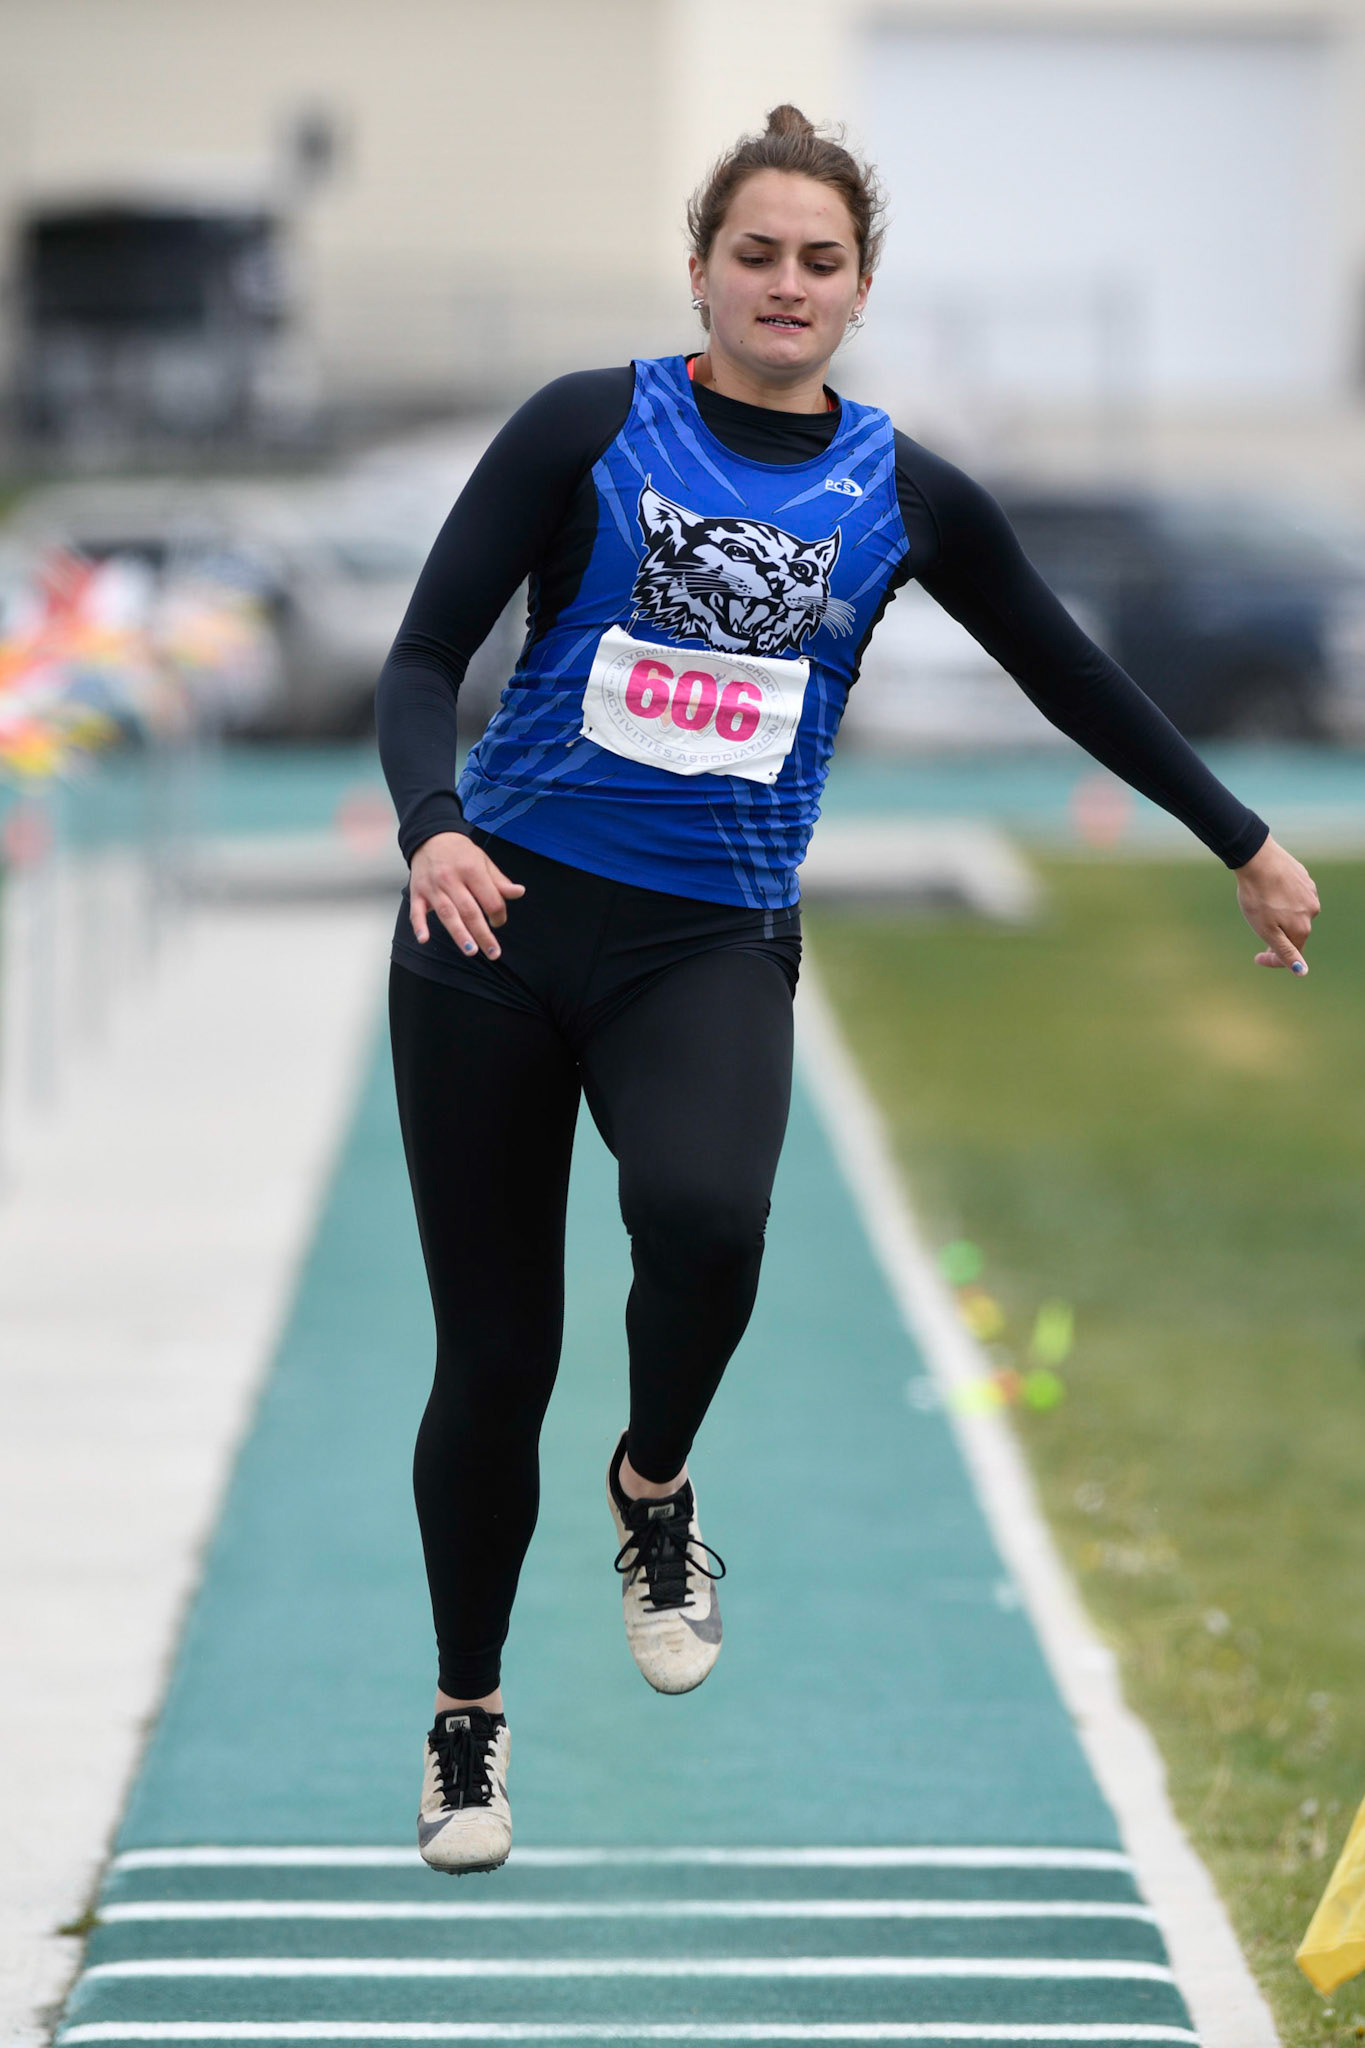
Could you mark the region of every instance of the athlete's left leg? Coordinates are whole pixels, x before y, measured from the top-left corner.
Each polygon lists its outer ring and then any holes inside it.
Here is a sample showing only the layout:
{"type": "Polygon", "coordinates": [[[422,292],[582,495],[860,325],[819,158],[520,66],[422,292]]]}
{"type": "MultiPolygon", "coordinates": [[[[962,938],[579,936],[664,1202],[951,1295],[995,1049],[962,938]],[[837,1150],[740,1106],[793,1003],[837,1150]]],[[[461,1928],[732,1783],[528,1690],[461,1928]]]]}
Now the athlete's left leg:
{"type": "Polygon", "coordinates": [[[720,1379],[748,1323],[757,1289],[771,1189],[789,1109],[793,1039],[791,971],[776,956],[735,948],[696,953],[668,969],[590,1037],[580,1054],[585,1095],[603,1136],[618,1160],[621,1209],[631,1237],[634,1278],[626,1313],[630,1368],[629,1465],[644,1479],[662,1483],[680,1473],[720,1379]]]}
{"type": "Polygon", "coordinates": [[[660,1692],[685,1693],[705,1680],[721,1648],[721,1615],[713,1579],[724,1574],[723,1560],[704,1543],[686,1458],[696,1432],[748,1321],[756,1293],[771,1187],[785,1127],[790,1091],[794,963],[774,953],[729,948],[694,953],[657,975],[579,1049],[584,1094],[619,1163],[622,1211],[631,1235],[634,1280],[627,1307],[631,1397],[629,1427],[612,1456],[607,1477],[628,1646],[643,1676],[660,1692]]]}

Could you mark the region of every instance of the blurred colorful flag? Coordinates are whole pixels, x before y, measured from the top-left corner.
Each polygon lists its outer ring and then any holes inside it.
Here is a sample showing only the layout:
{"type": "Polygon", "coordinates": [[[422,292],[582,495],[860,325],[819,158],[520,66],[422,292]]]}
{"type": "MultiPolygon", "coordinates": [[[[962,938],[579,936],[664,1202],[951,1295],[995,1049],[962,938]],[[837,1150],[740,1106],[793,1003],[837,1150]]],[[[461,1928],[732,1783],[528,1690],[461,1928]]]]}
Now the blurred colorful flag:
{"type": "Polygon", "coordinates": [[[202,575],[163,578],[130,553],[95,561],[54,548],[11,585],[0,608],[0,777],[26,782],[67,772],[95,752],[121,740],[181,736],[198,718],[215,724],[236,699],[258,696],[270,687],[278,655],[262,609],[250,594],[202,575]]]}

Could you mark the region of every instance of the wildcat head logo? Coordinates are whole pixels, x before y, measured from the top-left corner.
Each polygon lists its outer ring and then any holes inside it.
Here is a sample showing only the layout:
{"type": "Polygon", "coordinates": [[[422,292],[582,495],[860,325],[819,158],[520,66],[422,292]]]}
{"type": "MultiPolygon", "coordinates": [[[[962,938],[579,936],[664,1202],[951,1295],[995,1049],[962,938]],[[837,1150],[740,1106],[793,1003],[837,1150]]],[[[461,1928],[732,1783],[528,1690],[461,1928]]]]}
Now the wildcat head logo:
{"type": "Polygon", "coordinates": [[[703,516],[676,504],[646,483],[640,494],[637,517],[647,546],[631,593],[637,615],[683,640],[700,638],[718,652],[776,657],[795,654],[822,623],[841,635],[853,630],[854,607],[830,595],[830,576],[842,539],[839,530],[811,543],[757,519],[703,516]]]}

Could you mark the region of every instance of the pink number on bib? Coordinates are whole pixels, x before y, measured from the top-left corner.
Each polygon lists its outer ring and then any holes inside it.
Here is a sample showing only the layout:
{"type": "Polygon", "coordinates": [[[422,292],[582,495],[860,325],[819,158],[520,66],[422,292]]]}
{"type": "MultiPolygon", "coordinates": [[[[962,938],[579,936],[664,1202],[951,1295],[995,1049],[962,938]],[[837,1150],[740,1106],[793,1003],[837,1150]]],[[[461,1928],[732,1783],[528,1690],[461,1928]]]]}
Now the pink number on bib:
{"type": "Polygon", "coordinates": [[[718,692],[717,679],[707,671],[686,671],[679,677],[673,698],[672,715],[675,724],[689,731],[698,732],[704,730],[710,720],[716,705],[718,692]]]}
{"type": "Polygon", "coordinates": [[[647,659],[636,662],[631,672],[625,694],[626,705],[634,713],[643,718],[661,718],[669,702],[669,684],[673,679],[673,671],[658,660],[647,659]]]}
{"type": "Polygon", "coordinates": [[[763,692],[754,684],[736,679],[726,685],[721,698],[721,707],[716,718],[716,731],[721,737],[740,744],[750,738],[759,724],[763,692]]]}

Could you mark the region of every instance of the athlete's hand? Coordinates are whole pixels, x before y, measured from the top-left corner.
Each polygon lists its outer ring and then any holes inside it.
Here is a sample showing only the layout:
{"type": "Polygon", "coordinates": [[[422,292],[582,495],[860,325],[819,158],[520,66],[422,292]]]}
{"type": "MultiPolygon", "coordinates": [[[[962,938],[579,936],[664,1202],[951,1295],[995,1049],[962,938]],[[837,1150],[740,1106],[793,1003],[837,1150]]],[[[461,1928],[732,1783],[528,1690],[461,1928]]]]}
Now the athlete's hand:
{"type": "Polygon", "coordinates": [[[1300,950],[1309,936],[1313,919],[1321,909],[1317,890],[1305,867],[1269,836],[1256,854],[1236,870],[1238,905],[1251,928],[1266,942],[1266,949],[1255,956],[1256,963],[1271,968],[1287,967],[1301,977],[1309,972],[1300,950]]]}
{"type": "Polygon", "coordinates": [[[441,832],[422,843],[413,855],[410,870],[410,921],[418,942],[425,945],[429,937],[429,914],[434,914],[463,952],[473,954],[481,949],[490,960],[498,958],[501,950],[492,930],[506,923],[508,901],[524,894],[524,886],[508,879],[472,839],[458,832],[441,832]]]}

